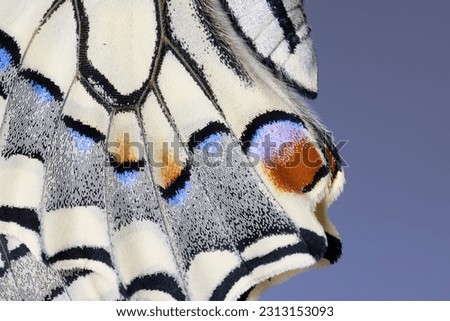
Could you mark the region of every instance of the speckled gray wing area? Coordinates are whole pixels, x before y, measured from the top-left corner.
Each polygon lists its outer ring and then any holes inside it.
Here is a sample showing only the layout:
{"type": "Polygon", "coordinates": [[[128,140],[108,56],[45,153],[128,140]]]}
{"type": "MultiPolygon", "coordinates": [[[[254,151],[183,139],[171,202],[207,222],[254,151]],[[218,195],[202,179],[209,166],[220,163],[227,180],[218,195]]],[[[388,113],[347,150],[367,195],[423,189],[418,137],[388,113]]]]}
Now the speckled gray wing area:
{"type": "Polygon", "coordinates": [[[301,0],[259,0],[254,2],[231,0],[132,0],[70,0],[14,1],[0,0],[0,300],[256,300],[264,290],[308,268],[335,263],[342,252],[339,234],[327,215],[327,209],[340,193],[344,182],[341,160],[330,136],[297,94],[312,98],[317,94],[316,60],[301,0]]]}
{"type": "Polygon", "coordinates": [[[69,298],[65,288],[65,284],[61,275],[38,260],[30,253],[26,246],[4,235],[0,235],[0,253],[1,258],[0,277],[2,291],[0,295],[1,300],[30,300],[34,301],[41,300],[68,300],[69,298]]]}

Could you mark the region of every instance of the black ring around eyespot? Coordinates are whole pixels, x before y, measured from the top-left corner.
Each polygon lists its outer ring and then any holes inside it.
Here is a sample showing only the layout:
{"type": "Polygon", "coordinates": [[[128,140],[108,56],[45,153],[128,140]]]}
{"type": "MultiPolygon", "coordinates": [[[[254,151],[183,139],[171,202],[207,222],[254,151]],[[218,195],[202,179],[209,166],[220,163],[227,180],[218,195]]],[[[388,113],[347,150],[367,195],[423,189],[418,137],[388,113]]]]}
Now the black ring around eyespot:
{"type": "Polygon", "coordinates": [[[241,136],[242,148],[246,154],[251,146],[251,143],[257,131],[265,125],[278,121],[291,121],[300,124],[305,127],[305,125],[301,118],[297,115],[284,112],[285,111],[273,110],[258,116],[251,121],[246,127],[244,131],[241,136]]]}

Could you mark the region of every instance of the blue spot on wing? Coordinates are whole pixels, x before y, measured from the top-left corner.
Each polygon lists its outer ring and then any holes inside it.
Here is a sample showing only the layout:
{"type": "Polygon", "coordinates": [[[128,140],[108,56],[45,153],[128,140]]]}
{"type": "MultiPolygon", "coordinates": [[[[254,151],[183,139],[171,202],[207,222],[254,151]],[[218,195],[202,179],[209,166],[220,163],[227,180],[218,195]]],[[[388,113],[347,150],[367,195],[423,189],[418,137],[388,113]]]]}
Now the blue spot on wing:
{"type": "Polygon", "coordinates": [[[53,96],[47,88],[43,86],[32,82],[32,87],[36,94],[37,94],[38,98],[40,101],[49,102],[54,100],[54,98],[53,96]]]}
{"type": "Polygon", "coordinates": [[[222,133],[215,133],[207,137],[201,142],[198,144],[197,148],[211,155],[217,155],[221,152],[221,148],[220,143],[221,143],[222,133]]]}
{"type": "Polygon", "coordinates": [[[5,70],[11,65],[12,59],[12,55],[4,48],[0,48],[0,71],[4,71],[5,70]]]}
{"type": "Polygon", "coordinates": [[[189,194],[189,192],[191,188],[191,182],[187,180],[183,188],[179,189],[174,196],[168,199],[169,204],[173,206],[179,206],[183,204],[187,198],[189,194]]]}
{"type": "Polygon", "coordinates": [[[130,188],[133,186],[140,174],[140,171],[135,171],[131,170],[133,171],[116,172],[116,176],[118,179],[125,187],[130,188]]]}
{"type": "Polygon", "coordinates": [[[89,152],[96,143],[93,139],[89,137],[84,135],[79,132],[69,128],[67,130],[74,140],[76,144],[78,149],[82,152],[85,153],[89,152]]]}

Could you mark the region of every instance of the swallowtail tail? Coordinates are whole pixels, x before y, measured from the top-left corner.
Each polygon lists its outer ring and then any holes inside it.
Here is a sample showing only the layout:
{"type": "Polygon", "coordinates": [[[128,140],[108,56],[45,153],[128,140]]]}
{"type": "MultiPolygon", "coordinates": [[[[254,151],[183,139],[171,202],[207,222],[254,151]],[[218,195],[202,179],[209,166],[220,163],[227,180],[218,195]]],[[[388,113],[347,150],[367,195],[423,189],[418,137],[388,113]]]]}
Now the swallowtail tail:
{"type": "Polygon", "coordinates": [[[307,106],[303,97],[314,98],[317,93],[317,72],[315,55],[301,0],[38,0],[0,0],[0,300],[219,300],[256,299],[267,288],[311,267],[334,263],[342,251],[338,234],[325,211],[341,191],[344,181],[340,158],[330,136],[307,106]]]}

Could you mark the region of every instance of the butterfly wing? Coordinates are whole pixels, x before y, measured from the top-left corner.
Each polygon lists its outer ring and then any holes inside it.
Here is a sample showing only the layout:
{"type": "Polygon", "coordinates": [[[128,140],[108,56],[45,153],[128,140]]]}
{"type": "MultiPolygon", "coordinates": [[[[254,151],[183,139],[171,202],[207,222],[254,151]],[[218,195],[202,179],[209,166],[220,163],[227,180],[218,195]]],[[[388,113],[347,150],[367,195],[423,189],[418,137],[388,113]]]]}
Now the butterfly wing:
{"type": "Polygon", "coordinates": [[[0,26],[0,154],[0,243],[1,247],[0,286],[9,299],[75,299],[218,300],[255,299],[266,288],[316,264],[334,263],[340,255],[339,235],[325,212],[342,188],[343,176],[338,153],[325,129],[297,95],[314,96],[317,91],[315,58],[301,3],[294,1],[258,1],[255,5],[255,19],[248,15],[250,3],[239,1],[152,1],[136,0],[129,3],[117,0],[89,1],[67,1],[15,2],[1,1],[0,26]],[[30,280],[27,286],[20,282],[20,272],[30,280]],[[16,264],[20,260],[33,262],[19,268],[16,264]],[[38,281],[46,278],[55,280],[44,284],[38,281]]]}
{"type": "Polygon", "coordinates": [[[274,0],[268,1],[264,0],[258,1],[220,0],[221,6],[227,14],[234,30],[238,33],[258,60],[273,72],[275,76],[283,80],[301,94],[310,98],[316,98],[318,89],[317,80],[317,67],[316,58],[310,34],[311,30],[307,23],[302,0],[274,0]]]}

